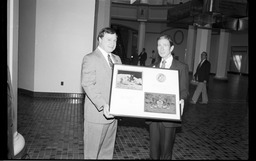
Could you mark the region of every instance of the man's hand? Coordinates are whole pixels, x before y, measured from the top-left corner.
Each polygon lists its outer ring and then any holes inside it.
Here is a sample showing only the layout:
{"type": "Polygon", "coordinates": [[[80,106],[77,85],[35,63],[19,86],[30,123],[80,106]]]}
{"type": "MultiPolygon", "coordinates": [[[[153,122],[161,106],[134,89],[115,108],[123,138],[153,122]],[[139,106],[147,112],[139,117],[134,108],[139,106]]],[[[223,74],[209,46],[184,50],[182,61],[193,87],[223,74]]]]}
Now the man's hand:
{"type": "Polygon", "coordinates": [[[114,118],[114,116],[109,113],[109,105],[107,104],[106,103],[103,107],[103,113],[106,118],[111,119],[109,118],[114,118]]]}

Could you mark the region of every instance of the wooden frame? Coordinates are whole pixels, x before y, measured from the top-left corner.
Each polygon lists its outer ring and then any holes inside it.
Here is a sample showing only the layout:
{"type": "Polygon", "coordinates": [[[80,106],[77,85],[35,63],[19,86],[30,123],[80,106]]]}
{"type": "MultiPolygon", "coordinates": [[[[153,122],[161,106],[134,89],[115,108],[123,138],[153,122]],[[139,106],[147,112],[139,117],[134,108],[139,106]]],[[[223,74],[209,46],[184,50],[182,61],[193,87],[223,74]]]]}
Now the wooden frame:
{"type": "Polygon", "coordinates": [[[181,113],[179,101],[180,100],[179,85],[179,75],[178,70],[173,70],[157,68],[137,66],[127,65],[115,64],[113,70],[110,99],[110,114],[117,116],[144,118],[166,120],[170,120],[181,121],[181,113]]]}

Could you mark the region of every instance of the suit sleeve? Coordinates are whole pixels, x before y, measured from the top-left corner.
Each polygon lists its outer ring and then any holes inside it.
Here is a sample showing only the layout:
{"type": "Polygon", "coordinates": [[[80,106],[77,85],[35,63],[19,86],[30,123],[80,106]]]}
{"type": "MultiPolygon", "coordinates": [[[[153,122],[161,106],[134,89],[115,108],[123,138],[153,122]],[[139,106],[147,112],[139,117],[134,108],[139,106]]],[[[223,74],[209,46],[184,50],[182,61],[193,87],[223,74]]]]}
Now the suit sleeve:
{"type": "Polygon", "coordinates": [[[85,55],[87,56],[84,56],[82,64],[81,79],[81,84],[87,96],[90,100],[95,106],[98,110],[99,111],[100,111],[104,108],[102,107],[105,103],[106,105],[106,101],[103,98],[100,90],[96,83],[96,69],[95,64],[97,63],[93,63],[93,58],[89,58],[89,56],[85,55]]]}

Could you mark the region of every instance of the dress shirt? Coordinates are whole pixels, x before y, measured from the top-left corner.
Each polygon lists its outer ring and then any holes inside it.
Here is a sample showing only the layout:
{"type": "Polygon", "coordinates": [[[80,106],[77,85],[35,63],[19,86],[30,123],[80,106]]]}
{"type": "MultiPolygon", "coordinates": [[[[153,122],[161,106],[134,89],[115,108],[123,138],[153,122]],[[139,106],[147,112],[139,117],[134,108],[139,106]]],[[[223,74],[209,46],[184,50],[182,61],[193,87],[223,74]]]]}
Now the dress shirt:
{"type": "MultiPolygon", "coordinates": [[[[99,49],[103,55],[105,59],[108,63],[109,64],[108,58],[108,54],[110,54],[110,57],[113,63],[114,63],[112,56],[112,53],[108,53],[99,46],[98,47],[99,49]]],[[[109,67],[111,68],[110,64],[109,67]]]]}
{"type": "MultiPolygon", "coordinates": [[[[166,61],[165,66],[166,69],[170,68],[172,64],[173,58],[173,56],[168,57],[165,61],[166,61]]],[[[162,65],[163,57],[160,64],[160,68],[162,65]]]]}

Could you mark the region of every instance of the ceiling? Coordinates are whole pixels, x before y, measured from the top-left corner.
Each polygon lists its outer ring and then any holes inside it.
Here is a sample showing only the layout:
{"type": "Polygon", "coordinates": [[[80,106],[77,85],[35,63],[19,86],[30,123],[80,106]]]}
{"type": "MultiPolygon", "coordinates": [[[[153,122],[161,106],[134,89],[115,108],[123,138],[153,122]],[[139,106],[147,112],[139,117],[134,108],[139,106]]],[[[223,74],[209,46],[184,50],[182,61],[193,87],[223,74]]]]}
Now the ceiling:
{"type": "MultiPolygon", "coordinates": [[[[168,10],[167,21],[168,26],[173,27],[184,28],[188,28],[189,25],[191,25],[209,28],[218,29],[222,28],[223,29],[229,29],[233,31],[248,31],[248,0],[171,0],[173,1],[167,0],[163,0],[164,4],[158,4],[161,5],[170,5],[175,6],[168,10]]],[[[141,0],[113,0],[111,1],[117,3],[136,4],[136,5],[140,4],[141,0]]],[[[149,5],[157,5],[156,3],[157,1],[147,0],[149,5]]]]}
{"type": "Polygon", "coordinates": [[[228,29],[236,31],[248,30],[248,11],[247,4],[248,6],[247,0],[240,1],[228,0],[192,0],[185,3],[177,5],[176,7],[169,9],[167,17],[168,21],[168,26],[177,27],[183,27],[187,28],[188,25],[192,25],[209,28],[218,28],[228,29]]]}

